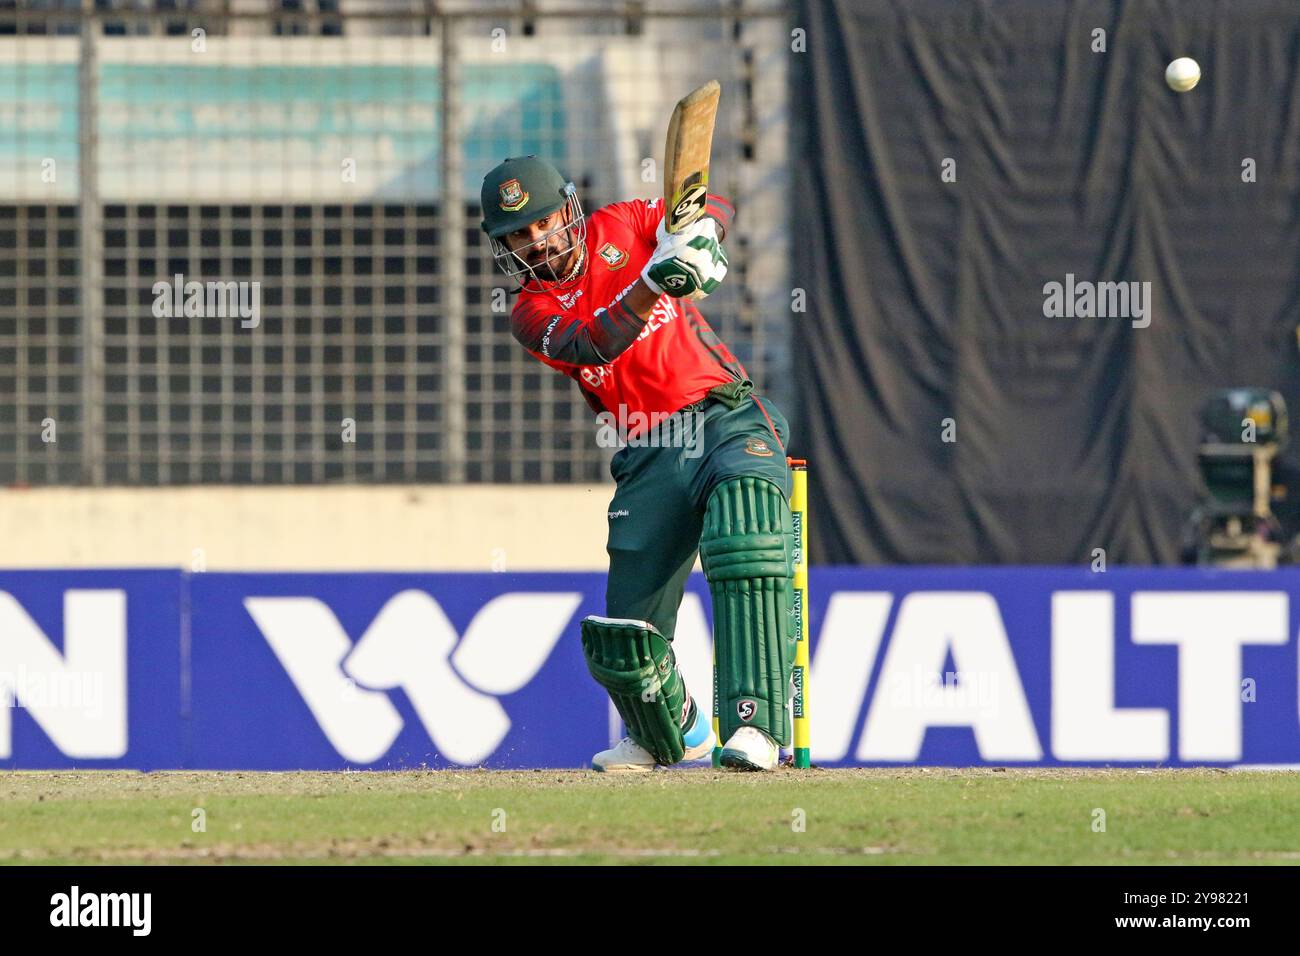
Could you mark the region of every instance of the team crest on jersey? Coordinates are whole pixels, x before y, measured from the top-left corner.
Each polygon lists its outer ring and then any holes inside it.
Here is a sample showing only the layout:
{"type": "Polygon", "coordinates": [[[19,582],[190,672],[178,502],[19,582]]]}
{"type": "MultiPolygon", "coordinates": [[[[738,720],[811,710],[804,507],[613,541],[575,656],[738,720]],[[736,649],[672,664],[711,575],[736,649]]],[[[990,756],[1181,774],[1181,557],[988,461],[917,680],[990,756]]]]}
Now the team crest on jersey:
{"type": "Polygon", "coordinates": [[[615,270],[625,265],[628,259],[628,252],[617,248],[612,242],[608,242],[598,251],[598,255],[607,263],[611,270],[615,270]]]}
{"type": "Polygon", "coordinates": [[[746,440],[745,452],[752,455],[760,457],[770,457],[773,453],[771,449],[764,440],[752,438],[746,440]]]}
{"type": "Polygon", "coordinates": [[[512,212],[522,209],[527,203],[529,199],[529,194],[523,190],[522,186],[517,179],[510,179],[499,186],[500,207],[503,211],[512,212]]]}

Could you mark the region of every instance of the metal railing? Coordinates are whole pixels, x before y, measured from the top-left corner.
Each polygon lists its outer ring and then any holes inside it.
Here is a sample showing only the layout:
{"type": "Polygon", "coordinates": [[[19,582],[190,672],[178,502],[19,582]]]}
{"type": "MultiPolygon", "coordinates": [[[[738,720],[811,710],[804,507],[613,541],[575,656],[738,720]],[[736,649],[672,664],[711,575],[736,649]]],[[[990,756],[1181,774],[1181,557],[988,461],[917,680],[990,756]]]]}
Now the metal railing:
{"type": "Polygon", "coordinates": [[[676,98],[710,76],[724,83],[711,183],[736,201],[732,278],[705,305],[704,314],[762,387],[783,395],[788,311],[786,12],[777,0],[671,9],[658,4],[390,4],[249,8],[231,0],[135,6],[101,3],[0,6],[0,484],[131,484],[362,482],[560,482],[605,480],[608,453],[574,384],[529,357],[509,335],[510,283],[493,268],[479,226],[478,181],[503,156],[535,151],[577,182],[588,210],[620,198],[657,195],[664,123],[676,98]],[[226,314],[165,314],[190,282],[256,285],[257,324],[226,314]]]}

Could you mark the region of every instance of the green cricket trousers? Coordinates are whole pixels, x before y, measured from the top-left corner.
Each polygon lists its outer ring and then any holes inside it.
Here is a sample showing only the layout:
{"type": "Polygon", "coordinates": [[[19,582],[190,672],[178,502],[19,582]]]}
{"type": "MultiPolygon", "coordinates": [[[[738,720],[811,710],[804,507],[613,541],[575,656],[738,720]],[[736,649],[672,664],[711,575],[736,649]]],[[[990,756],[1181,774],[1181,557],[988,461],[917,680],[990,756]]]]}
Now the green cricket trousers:
{"type": "Polygon", "coordinates": [[[742,381],[715,387],[706,398],[680,410],[692,425],[681,432],[689,439],[664,448],[629,444],[614,455],[609,468],[617,486],[608,511],[608,552],[610,560],[606,597],[606,617],[650,621],[667,639],[672,640],[686,581],[696,561],[708,498],[719,483],[731,477],[762,477],[774,482],[788,502],[793,480],[785,457],[790,428],[785,417],[770,400],[752,391],[752,382],[742,381]]]}

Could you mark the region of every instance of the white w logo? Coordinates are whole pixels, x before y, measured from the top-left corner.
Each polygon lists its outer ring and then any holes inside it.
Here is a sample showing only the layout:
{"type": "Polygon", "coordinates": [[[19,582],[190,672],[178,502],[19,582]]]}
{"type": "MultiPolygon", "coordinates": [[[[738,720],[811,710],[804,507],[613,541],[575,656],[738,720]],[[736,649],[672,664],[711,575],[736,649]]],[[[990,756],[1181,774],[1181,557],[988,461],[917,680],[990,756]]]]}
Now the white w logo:
{"type": "Polygon", "coordinates": [[[349,762],[370,763],[385,755],[402,729],[403,721],[385,692],[398,688],[404,690],[439,753],[462,766],[480,763],[494,752],[511,728],[510,719],[495,697],[519,690],[541,669],[581,600],[581,593],[513,593],[497,596],[479,611],[458,643],[457,633],[436,601],[424,591],[408,590],[391,597],[354,647],[331,610],[317,598],[247,598],[244,603],[332,745],[349,762]]]}

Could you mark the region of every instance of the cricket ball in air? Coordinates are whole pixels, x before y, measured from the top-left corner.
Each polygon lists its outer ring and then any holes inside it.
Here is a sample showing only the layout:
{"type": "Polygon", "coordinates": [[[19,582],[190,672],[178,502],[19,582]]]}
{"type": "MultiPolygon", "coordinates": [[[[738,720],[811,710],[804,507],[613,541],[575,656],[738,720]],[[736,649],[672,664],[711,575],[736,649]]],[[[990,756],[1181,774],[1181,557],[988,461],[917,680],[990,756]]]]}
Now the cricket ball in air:
{"type": "Polygon", "coordinates": [[[1201,71],[1198,63],[1190,57],[1181,57],[1172,61],[1168,66],[1165,72],[1165,78],[1169,87],[1176,92],[1187,92],[1196,86],[1201,77],[1201,71]]]}

